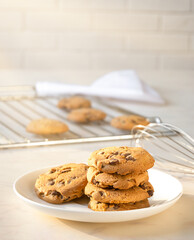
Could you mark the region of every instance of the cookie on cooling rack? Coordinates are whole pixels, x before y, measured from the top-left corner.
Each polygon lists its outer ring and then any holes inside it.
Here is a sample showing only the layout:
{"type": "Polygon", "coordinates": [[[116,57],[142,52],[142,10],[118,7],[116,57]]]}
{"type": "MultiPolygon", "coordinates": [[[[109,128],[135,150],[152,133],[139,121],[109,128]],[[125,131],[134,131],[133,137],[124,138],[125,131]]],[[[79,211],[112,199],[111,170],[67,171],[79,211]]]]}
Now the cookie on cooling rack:
{"type": "Polygon", "coordinates": [[[145,208],[150,206],[149,203],[148,199],[143,200],[138,202],[122,203],[117,204],[111,203],[103,203],[96,201],[92,199],[91,199],[88,205],[89,208],[95,211],[121,211],[132,210],[136,209],[145,208]]]}
{"type": "Polygon", "coordinates": [[[123,147],[107,147],[93,152],[90,156],[88,160],[88,165],[91,166],[95,167],[97,169],[102,172],[109,173],[116,173],[120,175],[125,175],[130,173],[135,174],[143,173],[152,167],[153,167],[154,163],[154,159],[147,151],[142,148],[138,147],[129,147],[125,146],[123,147]]]}
{"type": "Polygon", "coordinates": [[[81,197],[84,193],[84,189],[87,183],[86,173],[87,173],[88,166],[84,164],[78,164],[70,163],[72,164],[67,164],[57,167],[55,167],[51,169],[46,173],[40,175],[36,181],[35,186],[35,191],[38,197],[47,202],[55,204],[59,204],[70,201],[73,199],[81,197]]]}
{"type": "Polygon", "coordinates": [[[83,97],[77,96],[73,96],[68,98],[63,98],[60,100],[59,101],[57,106],[60,108],[64,108],[68,110],[70,110],[82,108],[90,108],[91,106],[91,102],[87,99],[83,97]]]}
{"type": "Polygon", "coordinates": [[[124,130],[132,130],[134,126],[138,125],[142,125],[145,126],[149,124],[149,122],[146,118],[138,116],[139,115],[126,115],[122,116],[116,117],[111,120],[111,125],[116,128],[118,128],[124,130]]]}
{"type": "Polygon", "coordinates": [[[147,171],[139,174],[129,174],[125,175],[111,174],[105,173],[100,171],[93,167],[89,167],[87,174],[87,178],[88,182],[102,188],[106,188],[123,189],[128,189],[134,186],[138,186],[142,183],[147,182],[149,178],[148,175],[147,171]]]}
{"type": "Polygon", "coordinates": [[[123,203],[136,202],[144,200],[152,196],[154,191],[153,187],[150,182],[146,182],[141,185],[137,186],[131,188],[126,190],[104,189],[96,186],[90,183],[87,184],[85,188],[85,194],[92,199],[99,202],[104,203],[111,203],[118,204],[123,203]]]}
{"type": "Polygon", "coordinates": [[[96,121],[103,120],[106,116],[106,114],[102,111],[97,109],[89,108],[83,108],[79,109],[73,110],[67,115],[67,119],[72,121],[80,123],[84,123],[96,121]]]}
{"type": "Polygon", "coordinates": [[[26,128],[27,131],[32,133],[41,135],[58,134],[63,133],[68,131],[69,130],[68,126],[64,123],[57,120],[49,119],[45,118],[41,118],[43,119],[32,120],[28,125],[26,128]]]}

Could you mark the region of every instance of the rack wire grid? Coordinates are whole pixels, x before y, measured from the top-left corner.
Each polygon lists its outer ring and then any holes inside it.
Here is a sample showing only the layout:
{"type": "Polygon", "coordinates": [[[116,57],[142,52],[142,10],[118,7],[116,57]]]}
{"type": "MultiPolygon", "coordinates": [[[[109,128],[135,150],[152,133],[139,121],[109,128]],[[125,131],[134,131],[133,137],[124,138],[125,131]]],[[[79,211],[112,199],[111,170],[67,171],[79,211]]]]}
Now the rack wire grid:
{"type": "MultiPolygon", "coordinates": [[[[63,144],[83,143],[90,142],[133,139],[134,135],[129,131],[120,130],[113,127],[110,124],[111,119],[117,116],[133,114],[141,115],[139,114],[125,110],[116,106],[108,105],[106,102],[94,97],[86,97],[92,101],[92,107],[104,111],[107,115],[106,119],[102,121],[92,123],[82,124],[75,123],[67,120],[68,111],[58,108],[57,104],[60,98],[58,97],[38,97],[33,86],[12,86],[8,87],[0,87],[0,149],[30,147],[63,144]],[[38,118],[44,118],[55,119],[64,122],[68,125],[70,130],[68,132],[61,134],[57,134],[45,136],[32,134],[26,131],[26,127],[30,121],[38,118]]],[[[152,123],[161,123],[161,119],[158,117],[148,117],[147,119],[152,123]]]]}

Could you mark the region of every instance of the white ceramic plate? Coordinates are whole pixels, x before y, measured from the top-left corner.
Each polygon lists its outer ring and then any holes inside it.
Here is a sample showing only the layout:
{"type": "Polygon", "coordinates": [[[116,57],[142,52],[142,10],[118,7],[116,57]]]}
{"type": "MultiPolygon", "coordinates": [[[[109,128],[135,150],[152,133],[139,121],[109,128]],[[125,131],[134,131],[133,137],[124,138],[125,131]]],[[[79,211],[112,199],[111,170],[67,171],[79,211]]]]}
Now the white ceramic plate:
{"type": "Polygon", "coordinates": [[[119,222],[126,221],[135,220],[151,216],[161,212],[165,210],[171,206],[181,197],[182,193],[182,186],[180,182],[175,178],[167,174],[157,170],[151,169],[149,171],[149,177],[152,184],[155,190],[154,195],[149,199],[150,207],[148,208],[126,211],[102,212],[97,212],[90,210],[87,206],[88,198],[81,198],[81,199],[59,205],[50,204],[42,200],[37,197],[34,191],[34,187],[35,181],[40,174],[44,172],[51,168],[47,168],[28,173],[20,177],[15,181],[14,186],[14,191],[21,199],[34,208],[52,216],[64,219],[71,220],[86,222],[119,222]]]}

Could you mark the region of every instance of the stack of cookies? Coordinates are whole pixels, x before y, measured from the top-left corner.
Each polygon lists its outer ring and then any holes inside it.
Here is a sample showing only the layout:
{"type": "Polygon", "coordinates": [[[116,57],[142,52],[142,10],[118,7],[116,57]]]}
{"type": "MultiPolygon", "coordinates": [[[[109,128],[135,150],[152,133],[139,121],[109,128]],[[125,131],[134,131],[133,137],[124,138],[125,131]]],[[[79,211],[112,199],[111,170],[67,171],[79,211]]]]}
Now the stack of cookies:
{"type": "Polygon", "coordinates": [[[89,208],[95,211],[117,211],[144,208],[149,206],[148,198],[153,195],[154,190],[151,184],[149,183],[147,170],[154,166],[154,160],[152,156],[145,150],[141,148],[123,147],[108,147],[96,151],[92,153],[88,161],[89,168],[87,173],[87,177],[88,183],[85,189],[85,194],[90,197],[89,208]]]}

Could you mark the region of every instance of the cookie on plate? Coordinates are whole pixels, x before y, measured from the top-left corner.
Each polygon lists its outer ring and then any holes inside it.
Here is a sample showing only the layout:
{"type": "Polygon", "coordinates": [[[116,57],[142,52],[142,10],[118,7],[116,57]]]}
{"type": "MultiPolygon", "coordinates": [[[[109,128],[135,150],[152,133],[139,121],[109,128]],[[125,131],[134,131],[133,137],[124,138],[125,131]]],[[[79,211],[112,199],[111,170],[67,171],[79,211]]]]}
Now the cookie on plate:
{"type": "Polygon", "coordinates": [[[138,116],[139,115],[126,115],[122,116],[116,117],[111,120],[111,124],[113,127],[125,130],[132,130],[133,127],[137,125],[141,125],[145,126],[149,124],[149,122],[146,118],[138,116]]]}
{"type": "Polygon", "coordinates": [[[57,120],[50,119],[44,118],[40,118],[42,119],[33,120],[30,122],[26,128],[26,131],[36,134],[42,135],[57,134],[63,133],[68,131],[69,130],[68,126],[64,123],[57,120]]]}
{"type": "Polygon", "coordinates": [[[35,191],[38,197],[47,202],[55,204],[59,204],[70,201],[70,200],[81,197],[84,193],[84,189],[87,183],[86,173],[87,173],[88,166],[84,164],[78,164],[70,163],[72,164],[67,164],[57,167],[55,167],[51,169],[46,173],[40,175],[37,179],[35,185],[35,191]]]}
{"type": "Polygon", "coordinates": [[[150,206],[149,203],[148,199],[143,200],[138,202],[122,203],[117,204],[111,203],[103,203],[96,201],[92,199],[90,199],[90,201],[88,205],[89,208],[95,211],[122,211],[138,209],[142,208],[146,208],[150,206]]]}
{"type": "Polygon", "coordinates": [[[87,99],[83,97],[79,96],[74,96],[67,98],[63,98],[60,100],[59,101],[57,106],[60,108],[64,108],[68,110],[70,110],[82,108],[90,108],[91,106],[91,102],[87,99]]]}
{"type": "Polygon", "coordinates": [[[142,173],[146,171],[154,165],[154,159],[147,151],[142,148],[138,147],[130,147],[124,146],[126,147],[109,147],[98,150],[93,152],[90,156],[88,160],[88,165],[94,167],[100,171],[108,173],[116,173],[120,175],[125,175],[130,173],[137,174],[142,173]]]}
{"type": "Polygon", "coordinates": [[[115,173],[116,174],[110,174],[102,172],[93,167],[89,167],[87,174],[87,178],[88,182],[93,184],[99,187],[104,188],[124,189],[128,189],[134,186],[139,186],[141,183],[148,182],[148,178],[149,179],[147,171],[139,174],[135,174],[119,175],[115,173]]]}
{"type": "Polygon", "coordinates": [[[82,123],[92,122],[94,121],[103,120],[106,116],[106,114],[102,111],[97,109],[89,108],[83,108],[79,109],[73,110],[67,115],[67,119],[75,122],[82,123]]]}
{"type": "Polygon", "coordinates": [[[124,190],[106,189],[100,188],[90,183],[87,184],[85,188],[85,194],[92,199],[99,202],[106,203],[113,203],[117,204],[122,203],[136,202],[144,200],[152,196],[154,191],[153,187],[152,187],[151,183],[147,182],[141,185],[130,188],[131,189],[124,190]]]}

